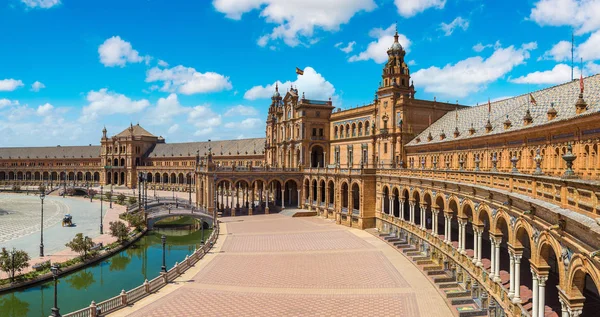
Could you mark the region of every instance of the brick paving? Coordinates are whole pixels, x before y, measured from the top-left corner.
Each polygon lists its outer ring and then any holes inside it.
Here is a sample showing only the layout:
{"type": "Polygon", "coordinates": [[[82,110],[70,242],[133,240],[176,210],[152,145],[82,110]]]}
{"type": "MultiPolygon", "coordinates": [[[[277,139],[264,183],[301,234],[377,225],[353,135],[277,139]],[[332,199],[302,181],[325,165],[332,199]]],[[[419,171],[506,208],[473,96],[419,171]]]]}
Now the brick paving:
{"type": "Polygon", "coordinates": [[[259,215],[223,219],[221,235],[213,251],[188,272],[160,291],[131,306],[112,314],[116,316],[340,316],[453,316],[451,311],[442,297],[422,273],[404,257],[391,247],[366,232],[337,225],[330,221],[316,218],[291,218],[279,215],[259,215]]]}

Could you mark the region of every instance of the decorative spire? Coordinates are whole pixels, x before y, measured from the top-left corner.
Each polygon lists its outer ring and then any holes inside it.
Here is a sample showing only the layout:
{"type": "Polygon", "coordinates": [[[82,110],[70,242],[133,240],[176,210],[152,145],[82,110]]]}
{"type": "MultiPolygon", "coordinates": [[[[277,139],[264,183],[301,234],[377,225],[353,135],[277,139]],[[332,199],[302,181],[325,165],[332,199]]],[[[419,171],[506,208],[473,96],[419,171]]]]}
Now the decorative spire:
{"type": "Polygon", "coordinates": [[[531,117],[530,109],[528,108],[524,117],[523,118],[524,124],[527,125],[531,124],[533,120],[532,115],[531,117]]]}
{"type": "Polygon", "coordinates": [[[509,129],[511,127],[512,123],[509,118],[509,116],[507,113],[506,118],[506,119],[504,123],[504,127],[505,129],[509,129]]]}
{"type": "Polygon", "coordinates": [[[587,109],[587,104],[584,99],[583,96],[584,90],[584,86],[583,75],[581,71],[580,78],[580,92],[579,97],[576,103],[576,114],[580,114],[586,111],[587,109]]]}
{"type": "Polygon", "coordinates": [[[547,112],[548,121],[549,120],[553,120],[557,115],[557,111],[554,107],[554,103],[552,101],[551,106],[551,107],[547,112]]]}
{"type": "Polygon", "coordinates": [[[470,135],[471,135],[475,134],[476,130],[474,128],[473,123],[471,123],[471,126],[469,130],[470,135]]]}

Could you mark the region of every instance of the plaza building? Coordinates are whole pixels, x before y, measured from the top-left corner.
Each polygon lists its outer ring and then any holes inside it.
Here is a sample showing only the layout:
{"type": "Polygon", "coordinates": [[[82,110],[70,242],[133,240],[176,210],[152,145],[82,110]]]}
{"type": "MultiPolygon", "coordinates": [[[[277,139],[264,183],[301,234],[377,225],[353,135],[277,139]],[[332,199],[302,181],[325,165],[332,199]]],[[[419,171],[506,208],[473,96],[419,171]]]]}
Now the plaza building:
{"type": "Polygon", "coordinates": [[[223,216],[253,215],[292,209],[298,215],[315,215],[333,220],[340,225],[378,231],[384,238],[402,248],[456,306],[466,301],[479,307],[469,316],[596,316],[600,303],[600,155],[600,74],[527,94],[472,107],[433,100],[419,100],[397,33],[373,99],[368,105],[345,110],[336,109],[331,100],[310,100],[296,88],[275,87],[269,108],[264,139],[169,144],[135,124],[110,138],[104,130],[100,146],[41,148],[0,148],[0,183],[6,185],[56,182],[82,185],[87,182],[136,187],[140,172],[147,186],[184,191],[195,190],[196,206],[223,216]],[[443,291],[448,288],[459,290],[453,293],[443,291]]]}

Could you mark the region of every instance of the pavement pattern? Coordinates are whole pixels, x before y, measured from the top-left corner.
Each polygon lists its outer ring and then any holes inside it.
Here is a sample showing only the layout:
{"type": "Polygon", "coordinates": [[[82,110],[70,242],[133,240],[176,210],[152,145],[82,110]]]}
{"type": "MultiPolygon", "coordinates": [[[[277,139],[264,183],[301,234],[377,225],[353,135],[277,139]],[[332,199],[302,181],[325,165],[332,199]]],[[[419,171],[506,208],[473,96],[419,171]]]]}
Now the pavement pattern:
{"type": "Polygon", "coordinates": [[[351,316],[452,316],[451,310],[433,285],[412,263],[396,250],[367,232],[338,225],[328,220],[316,218],[292,218],[276,214],[222,218],[220,237],[211,253],[171,284],[131,306],[116,312],[110,316],[351,316]]]}

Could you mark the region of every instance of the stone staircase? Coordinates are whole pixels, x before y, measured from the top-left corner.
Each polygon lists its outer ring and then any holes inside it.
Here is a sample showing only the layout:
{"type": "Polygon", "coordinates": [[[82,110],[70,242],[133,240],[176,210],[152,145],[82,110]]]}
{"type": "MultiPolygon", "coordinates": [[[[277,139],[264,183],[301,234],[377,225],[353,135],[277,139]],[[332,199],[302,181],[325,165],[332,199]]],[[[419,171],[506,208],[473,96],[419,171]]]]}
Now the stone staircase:
{"type": "Polygon", "coordinates": [[[458,316],[461,317],[487,316],[489,312],[485,309],[481,309],[474,300],[471,295],[471,291],[463,288],[461,284],[457,282],[455,277],[451,276],[444,270],[442,266],[435,264],[429,257],[425,255],[414,246],[410,245],[408,242],[393,235],[379,233],[375,230],[370,232],[375,235],[400,251],[408,258],[413,261],[416,266],[430,279],[436,284],[441,294],[445,295],[446,299],[453,308],[458,316]]]}

